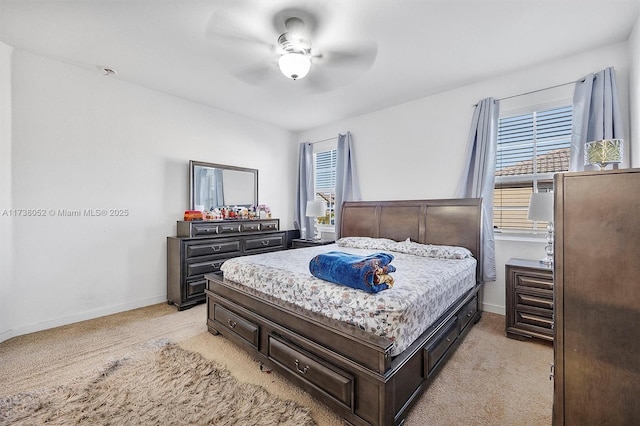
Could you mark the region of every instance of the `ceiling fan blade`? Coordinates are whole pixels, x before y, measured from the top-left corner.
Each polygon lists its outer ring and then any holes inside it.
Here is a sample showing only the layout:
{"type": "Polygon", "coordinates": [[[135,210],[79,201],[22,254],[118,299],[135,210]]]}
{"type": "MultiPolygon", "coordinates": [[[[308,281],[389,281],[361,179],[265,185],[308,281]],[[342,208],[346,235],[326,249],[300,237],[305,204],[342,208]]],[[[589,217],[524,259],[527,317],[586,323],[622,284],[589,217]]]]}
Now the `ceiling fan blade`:
{"type": "Polygon", "coordinates": [[[241,67],[236,69],[231,72],[235,77],[248,84],[256,86],[263,85],[277,78],[287,79],[282,75],[281,75],[276,62],[270,61],[265,61],[241,67]]]}
{"type": "Polygon", "coordinates": [[[373,42],[367,42],[365,43],[353,44],[350,46],[331,49],[321,49],[319,56],[313,58],[313,62],[321,66],[336,67],[346,67],[364,70],[370,68],[373,64],[377,56],[377,44],[373,42]]]}
{"type": "Polygon", "coordinates": [[[272,44],[268,42],[271,40],[275,41],[277,36],[270,33],[264,34],[264,30],[261,31],[260,27],[251,23],[249,18],[225,9],[217,9],[211,16],[206,26],[205,33],[206,38],[216,44],[233,48],[244,47],[248,45],[267,46],[271,48],[272,44]],[[228,45],[233,43],[233,47],[228,45]],[[237,45],[242,43],[242,47],[237,45]]]}

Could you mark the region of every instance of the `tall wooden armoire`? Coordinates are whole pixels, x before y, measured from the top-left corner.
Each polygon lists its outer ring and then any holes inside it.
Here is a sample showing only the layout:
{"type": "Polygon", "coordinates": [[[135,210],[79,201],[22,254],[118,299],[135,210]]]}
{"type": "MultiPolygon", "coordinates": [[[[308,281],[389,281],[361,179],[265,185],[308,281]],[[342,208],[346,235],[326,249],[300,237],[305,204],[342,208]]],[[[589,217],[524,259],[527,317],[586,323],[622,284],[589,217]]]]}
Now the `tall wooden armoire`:
{"type": "Polygon", "coordinates": [[[555,255],[554,280],[555,316],[553,425],[640,425],[640,168],[608,171],[564,173],[555,176],[555,255]]]}

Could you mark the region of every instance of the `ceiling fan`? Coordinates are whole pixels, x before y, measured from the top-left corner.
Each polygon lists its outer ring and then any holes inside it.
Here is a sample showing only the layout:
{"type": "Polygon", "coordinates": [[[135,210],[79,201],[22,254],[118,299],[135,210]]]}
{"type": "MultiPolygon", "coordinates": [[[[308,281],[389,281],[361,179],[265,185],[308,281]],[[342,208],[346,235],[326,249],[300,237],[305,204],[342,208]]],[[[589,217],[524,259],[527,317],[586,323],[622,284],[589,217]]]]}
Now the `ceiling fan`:
{"type": "Polygon", "coordinates": [[[279,11],[267,10],[240,10],[218,9],[212,16],[207,25],[206,34],[216,48],[230,72],[235,76],[252,85],[270,85],[278,80],[286,81],[285,77],[291,80],[305,80],[305,84],[318,91],[329,90],[348,83],[362,74],[372,66],[377,55],[377,43],[370,40],[363,41],[350,39],[350,28],[331,28],[331,22],[326,11],[318,9],[314,11],[300,8],[287,8],[279,11]]]}

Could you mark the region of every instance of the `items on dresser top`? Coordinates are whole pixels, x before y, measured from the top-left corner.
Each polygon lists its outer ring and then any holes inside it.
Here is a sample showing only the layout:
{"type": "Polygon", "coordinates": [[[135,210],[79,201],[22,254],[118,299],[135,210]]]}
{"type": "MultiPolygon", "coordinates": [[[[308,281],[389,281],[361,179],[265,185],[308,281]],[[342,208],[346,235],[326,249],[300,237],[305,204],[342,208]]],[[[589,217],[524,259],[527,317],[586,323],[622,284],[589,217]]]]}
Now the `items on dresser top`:
{"type": "Polygon", "coordinates": [[[279,230],[279,219],[253,220],[238,220],[219,221],[177,221],[177,237],[167,237],[167,293],[168,303],[175,304],[180,311],[205,301],[204,291],[206,284],[204,274],[211,273],[220,274],[220,266],[229,258],[251,254],[282,250],[286,248],[284,232],[279,230]]]}

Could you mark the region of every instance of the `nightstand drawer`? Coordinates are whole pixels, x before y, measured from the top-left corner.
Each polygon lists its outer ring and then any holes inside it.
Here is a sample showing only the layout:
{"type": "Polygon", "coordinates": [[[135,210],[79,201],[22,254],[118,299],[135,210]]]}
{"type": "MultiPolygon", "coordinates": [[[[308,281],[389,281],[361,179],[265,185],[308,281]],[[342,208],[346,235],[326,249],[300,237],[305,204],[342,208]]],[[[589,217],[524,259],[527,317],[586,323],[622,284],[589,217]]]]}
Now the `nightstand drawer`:
{"type": "Polygon", "coordinates": [[[516,288],[521,287],[525,287],[536,288],[540,289],[553,290],[553,282],[548,276],[540,277],[529,275],[517,274],[516,284],[516,288]]]}
{"type": "Polygon", "coordinates": [[[549,298],[527,294],[520,292],[516,292],[516,303],[519,305],[533,306],[553,310],[554,304],[552,296],[549,298]]]}
{"type": "Polygon", "coordinates": [[[547,341],[552,341],[554,336],[553,328],[554,308],[554,297],[553,266],[545,264],[535,260],[519,259],[510,259],[505,266],[506,313],[505,318],[505,330],[508,337],[522,340],[530,338],[535,338],[547,341]]]}
{"type": "Polygon", "coordinates": [[[516,324],[524,324],[551,330],[553,329],[553,319],[542,315],[521,311],[520,310],[516,312],[516,324]]]}

